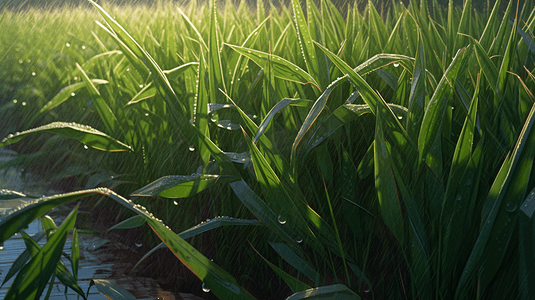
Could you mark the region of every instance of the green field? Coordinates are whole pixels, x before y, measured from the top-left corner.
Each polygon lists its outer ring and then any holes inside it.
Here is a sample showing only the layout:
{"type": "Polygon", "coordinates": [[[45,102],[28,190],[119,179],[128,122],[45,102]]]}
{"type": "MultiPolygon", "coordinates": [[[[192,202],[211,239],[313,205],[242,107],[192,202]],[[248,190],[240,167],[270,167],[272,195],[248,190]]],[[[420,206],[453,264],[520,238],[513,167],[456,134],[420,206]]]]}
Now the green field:
{"type": "MultiPolygon", "coordinates": [[[[61,187],[68,193],[41,198],[19,209],[0,222],[0,243],[55,206],[81,199],[92,206],[96,221],[123,231],[127,240],[140,233],[147,252],[160,248],[141,262],[135,272],[173,278],[169,284],[176,287],[185,280],[202,297],[228,299],[299,299],[307,297],[349,299],[531,299],[535,293],[535,129],[535,5],[534,1],[453,2],[339,3],[329,0],[250,3],[212,0],[128,5],[106,2],[57,7],[43,6],[4,9],[0,17],[0,146],[18,152],[17,158],[0,166],[3,170],[14,166],[42,177],[43,186],[61,187]]],[[[77,292],[76,271],[57,268],[59,259],[71,259],[75,266],[78,256],[60,257],[66,238],[75,223],[77,208],[41,249],[27,243],[32,258],[22,265],[5,299],[21,299],[43,293],[52,275],[77,292]]],[[[4,189],[0,199],[33,198],[4,189]]]]}

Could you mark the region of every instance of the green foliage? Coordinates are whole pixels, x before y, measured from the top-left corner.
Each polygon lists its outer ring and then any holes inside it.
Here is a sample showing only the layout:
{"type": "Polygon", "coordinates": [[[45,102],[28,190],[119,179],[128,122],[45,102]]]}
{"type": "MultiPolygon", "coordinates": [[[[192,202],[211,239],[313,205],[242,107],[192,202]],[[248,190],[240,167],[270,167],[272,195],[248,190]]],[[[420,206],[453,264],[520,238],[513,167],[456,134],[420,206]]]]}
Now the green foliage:
{"type": "MultiPolygon", "coordinates": [[[[87,20],[103,17],[103,22],[72,34],[68,47],[64,39],[53,47],[67,57],[41,77],[53,87],[37,96],[26,95],[25,90],[2,97],[0,116],[6,115],[23,101],[33,108],[10,129],[23,131],[2,141],[1,146],[16,147],[41,133],[54,133],[103,151],[87,152],[102,163],[80,176],[104,174],[102,168],[117,174],[131,174],[130,183],[114,180],[97,180],[118,191],[88,190],[38,200],[0,223],[1,242],[56,205],[96,194],[104,194],[137,214],[110,229],[124,229],[149,225],[162,241],[148,255],[165,246],[220,298],[271,297],[256,283],[276,273],[295,293],[291,298],[316,297],[442,299],[515,299],[531,295],[533,236],[533,158],[535,154],[534,42],[535,14],[531,0],[513,14],[516,1],[510,1],[502,17],[498,0],[491,12],[474,10],[469,0],[460,9],[450,1],[447,10],[435,2],[415,1],[406,6],[397,2],[382,16],[370,1],[364,11],[351,4],[340,13],[331,0],[315,1],[291,1],[291,8],[281,5],[266,12],[260,4],[254,14],[244,2],[219,8],[214,0],[201,4],[194,1],[178,9],[168,2],[147,15],[133,5],[124,9],[95,6],[87,20]],[[212,238],[222,262],[216,265],[184,239],[218,228],[227,234],[212,238]],[[202,217],[191,213],[199,202],[209,207],[211,217],[230,215],[199,224],[202,217]],[[237,263],[235,247],[267,262],[259,265],[250,257],[247,264],[237,263]],[[93,49],[90,56],[73,45],[93,49]],[[122,197],[117,194],[128,194],[135,203],[122,197]]],[[[33,11],[18,15],[7,11],[0,20],[11,33],[15,22],[36,16],[52,22],[49,16],[33,11]]],[[[8,48],[1,62],[17,65],[20,55],[8,48]]],[[[24,82],[20,65],[4,86],[24,82]]],[[[46,283],[57,263],[48,257],[50,266],[42,276],[46,283]]],[[[105,282],[94,282],[103,294],[113,288],[105,282]]],[[[65,153],[79,153],[87,150],[63,147],[65,153]]],[[[58,278],[68,270],[55,271],[58,278]]]]}

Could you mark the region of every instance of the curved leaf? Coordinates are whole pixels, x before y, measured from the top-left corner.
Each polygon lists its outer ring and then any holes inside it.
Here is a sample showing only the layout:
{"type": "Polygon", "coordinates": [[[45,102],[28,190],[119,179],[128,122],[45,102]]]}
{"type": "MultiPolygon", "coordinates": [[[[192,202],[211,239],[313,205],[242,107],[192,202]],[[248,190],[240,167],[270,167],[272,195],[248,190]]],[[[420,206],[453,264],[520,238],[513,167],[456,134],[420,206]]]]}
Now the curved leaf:
{"type": "MultiPolygon", "coordinates": [[[[68,99],[73,96],[73,92],[74,93],[87,85],[83,82],[79,82],[68,86],[61,89],[59,93],[55,96],[46,104],[42,107],[34,118],[38,115],[45,112],[50,110],[58,106],[64,102],[68,99]]],[[[107,84],[109,81],[98,79],[92,79],[92,84],[107,84]]],[[[29,122],[32,123],[32,121],[29,122]]]]}
{"type": "MultiPolygon", "coordinates": [[[[10,287],[4,299],[7,300],[39,298],[56,268],[69,232],[74,227],[78,206],[70,214],[52,237],[48,241],[19,273],[10,287]]],[[[0,236],[5,236],[5,230],[0,230],[0,236]]],[[[0,228],[3,228],[4,221],[0,224],[0,228]]],[[[9,217],[7,220],[13,219],[9,217]]]]}
{"type": "Polygon", "coordinates": [[[298,66],[287,60],[276,55],[275,55],[252,49],[234,45],[225,44],[237,52],[247,57],[255,62],[259,66],[264,69],[267,68],[268,60],[271,65],[271,69],[274,73],[274,76],[281,79],[303,84],[310,83],[317,87],[317,83],[312,76],[298,66]]]}
{"type": "Polygon", "coordinates": [[[69,193],[40,198],[32,201],[28,201],[28,203],[22,206],[17,208],[0,222],[0,243],[5,241],[13,235],[25,228],[33,221],[47,212],[59,205],[86,197],[92,196],[97,194],[108,195],[108,189],[98,188],[100,189],[95,189],[85,190],[69,193]]]}
{"type": "Polygon", "coordinates": [[[360,299],[360,296],[355,293],[343,284],[335,284],[333,285],[320,287],[307,290],[295,293],[286,299],[287,300],[310,299],[318,299],[316,300],[325,299],[333,299],[346,300],[353,299],[355,300],[360,299]]]}
{"type": "Polygon", "coordinates": [[[220,177],[219,175],[197,175],[195,174],[190,176],[174,175],[162,177],[142,188],[131,193],[130,196],[156,196],[168,198],[184,198],[192,196],[215,184],[220,177]]]}
{"type": "Polygon", "coordinates": [[[145,217],[138,215],[136,215],[123,221],[109,228],[106,232],[107,233],[112,230],[123,229],[127,229],[136,228],[141,226],[146,223],[146,218],[143,218],[145,217]]]}
{"type": "Polygon", "coordinates": [[[109,299],[114,300],[134,300],[138,299],[131,294],[123,288],[112,281],[103,279],[92,279],[90,285],[90,286],[95,285],[100,293],[105,296],[109,299]]]}
{"type": "Polygon", "coordinates": [[[253,140],[253,143],[257,143],[258,140],[267,128],[269,124],[275,115],[285,107],[289,105],[307,107],[311,105],[312,101],[304,99],[296,99],[284,98],[277,103],[268,113],[258,128],[258,130],[253,140]]]}
{"type": "Polygon", "coordinates": [[[113,152],[118,151],[132,151],[131,147],[89,126],[74,123],[54,122],[49,124],[14,134],[10,134],[0,142],[0,147],[12,144],[17,142],[31,134],[45,132],[59,134],[76,140],[96,149],[113,152]]]}

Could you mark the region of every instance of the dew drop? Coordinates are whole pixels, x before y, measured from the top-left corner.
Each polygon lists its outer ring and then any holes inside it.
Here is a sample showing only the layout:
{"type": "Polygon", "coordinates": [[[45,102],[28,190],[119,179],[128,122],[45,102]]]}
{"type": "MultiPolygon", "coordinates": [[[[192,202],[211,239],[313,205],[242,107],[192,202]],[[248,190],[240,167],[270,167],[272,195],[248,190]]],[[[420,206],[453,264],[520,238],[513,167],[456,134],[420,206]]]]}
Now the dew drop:
{"type": "Polygon", "coordinates": [[[173,205],[178,205],[178,202],[176,201],[172,202],[175,204],[173,205]]]}
{"type": "Polygon", "coordinates": [[[34,72],[32,72],[32,76],[36,76],[36,73],[34,72]]]}
{"type": "Polygon", "coordinates": [[[506,208],[505,208],[507,212],[514,212],[516,210],[517,206],[517,204],[516,203],[511,201],[506,204],[506,208]]]}
{"type": "Polygon", "coordinates": [[[77,95],[73,92],[71,94],[71,96],[75,97],[73,96],[77,95]]]}
{"type": "Polygon", "coordinates": [[[86,145],[84,145],[84,149],[88,150],[86,149],[90,148],[86,145]]]}
{"type": "Polygon", "coordinates": [[[188,150],[192,152],[195,151],[195,147],[193,146],[191,146],[187,149],[190,149],[188,150]]]}
{"type": "Polygon", "coordinates": [[[190,256],[186,256],[185,259],[189,261],[191,260],[191,257],[190,256]]]}
{"type": "Polygon", "coordinates": [[[278,217],[278,222],[282,225],[284,225],[286,222],[286,220],[283,220],[282,216],[280,214],[278,217]]]}
{"type": "Polygon", "coordinates": [[[470,178],[466,180],[466,185],[468,186],[472,184],[472,179],[470,178]]]}
{"type": "Polygon", "coordinates": [[[26,106],[26,102],[22,102],[22,106],[26,106]]]}
{"type": "Polygon", "coordinates": [[[19,64],[22,64],[23,62],[23,60],[19,60],[19,64]]]}
{"type": "Polygon", "coordinates": [[[295,241],[299,244],[303,242],[303,239],[299,237],[299,238],[295,241]]]}
{"type": "Polygon", "coordinates": [[[137,243],[135,244],[138,248],[142,246],[142,243],[137,243]]]}
{"type": "Polygon", "coordinates": [[[138,86],[141,88],[143,88],[143,85],[141,84],[138,86]]]}
{"type": "Polygon", "coordinates": [[[399,63],[394,63],[393,66],[397,68],[398,66],[399,68],[399,63]]]}
{"type": "Polygon", "coordinates": [[[456,198],[457,201],[459,201],[463,198],[462,197],[459,193],[456,198]]]}
{"type": "Polygon", "coordinates": [[[203,292],[207,292],[206,293],[210,292],[210,290],[206,285],[204,282],[202,285],[202,288],[203,292]]]}
{"type": "Polygon", "coordinates": [[[148,117],[150,115],[147,113],[145,113],[145,116],[148,117]]]}
{"type": "Polygon", "coordinates": [[[17,99],[14,99],[13,102],[15,104],[18,102],[17,99]]]}
{"type": "Polygon", "coordinates": [[[84,51],[86,49],[85,45],[82,45],[81,49],[82,48],[84,51]]]}
{"type": "Polygon", "coordinates": [[[403,118],[403,116],[398,116],[397,118],[400,120],[404,119],[403,118]]]}
{"type": "Polygon", "coordinates": [[[71,46],[70,43],[66,43],[66,47],[70,47],[71,46]]]}

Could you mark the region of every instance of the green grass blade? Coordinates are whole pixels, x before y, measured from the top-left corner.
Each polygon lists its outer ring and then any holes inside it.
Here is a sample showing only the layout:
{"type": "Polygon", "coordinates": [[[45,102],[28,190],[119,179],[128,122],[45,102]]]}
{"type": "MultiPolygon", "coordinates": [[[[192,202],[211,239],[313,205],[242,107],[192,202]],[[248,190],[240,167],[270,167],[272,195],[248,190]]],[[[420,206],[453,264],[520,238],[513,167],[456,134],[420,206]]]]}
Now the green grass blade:
{"type": "Polygon", "coordinates": [[[247,208],[252,213],[263,223],[283,239],[291,243],[295,243],[295,232],[288,226],[281,226],[279,219],[279,215],[274,212],[257,194],[253,192],[244,180],[240,180],[230,183],[230,185],[236,195],[247,208]]]}
{"type": "Polygon", "coordinates": [[[162,72],[166,75],[169,80],[177,80],[180,75],[189,70],[190,70],[196,66],[200,65],[199,64],[198,62],[190,62],[181,65],[175,68],[169,70],[165,70],[162,72]]]}
{"type": "Polygon", "coordinates": [[[382,54],[377,54],[355,68],[353,70],[361,76],[364,76],[370,73],[380,69],[383,67],[393,64],[398,63],[402,64],[405,68],[412,69],[415,59],[404,55],[394,54],[388,54],[380,53],[382,54]]]}
{"type": "MultiPolygon", "coordinates": [[[[214,88],[214,72],[208,65],[208,70],[206,70],[205,59],[203,52],[201,48],[200,55],[200,60],[197,77],[198,83],[198,89],[194,101],[194,110],[193,119],[195,127],[203,134],[205,138],[210,138],[210,132],[208,124],[208,111],[210,102],[215,103],[215,90],[211,90],[214,88]],[[205,73],[209,73],[209,91],[207,94],[205,79],[205,73]]],[[[201,143],[198,143],[198,152],[203,165],[207,165],[210,158],[210,153],[208,148],[201,143]]]]}
{"type": "Polygon", "coordinates": [[[120,130],[120,125],[118,120],[114,113],[108,105],[101,96],[99,91],[96,88],[93,82],[79,64],[75,64],[81,73],[87,89],[93,101],[93,104],[106,128],[110,134],[115,134],[116,130],[120,130]]]}
{"type": "MultiPolygon", "coordinates": [[[[316,53],[311,37],[307,23],[300,4],[298,0],[292,0],[292,5],[295,24],[301,53],[306,65],[308,73],[314,78],[319,79],[319,84],[314,84],[321,90],[328,84],[329,78],[324,76],[329,73],[325,73],[326,70],[319,70],[317,62],[319,62],[319,58],[316,60],[316,53]]],[[[316,82],[315,80],[310,82],[316,82]]]]}
{"type": "MultiPolygon", "coordinates": [[[[5,276],[3,281],[1,285],[0,286],[1,287],[7,282],[22,269],[31,258],[30,252],[26,248],[17,258],[13,263],[5,276]]],[[[46,236],[45,232],[43,231],[42,231],[30,237],[35,241],[38,242],[46,236]]]]}
{"type": "Polygon", "coordinates": [[[285,98],[281,100],[271,109],[258,127],[258,130],[253,140],[253,143],[257,143],[258,139],[262,136],[271,121],[272,121],[276,114],[284,108],[288,106],[311,107],[313,102],[311,100],[301,99],[295,99],[285,98]]]}
{"type": "Polygon", "coordinates": [[[71,259],[72,273],[75,280],[75,282],[78,278],[78,269],[80,257],[79,241],[78,232],[78,231],[75,227],[73,230],[73,234],[71,248],[71,259]]]}
{"type": "Polygon", "coordinates": [[[305,284],[296,278],[283,271],[283,270],[273,264],[265,258],[253,247],[255,251],[269,266],[281,279],[283,279],[293,292],[303,291],[311,288],[311,287],[305,284]]]}
{"type": "MultiPolygon", "coordinates": [[[[77,282],[76,278],[70,274],[66,266],[62,261],[58,261],[55,272],[54,273],[58,280],[66,286],[70,288],[85,299],[86,299],[85,295],[83,291],[77,282]]],[[[32,258],[36,256],[42,247],[30,237],[26,233],[22,231],[21,233],[27,248],[29,251],[32,258]]]]}
{"type": "Polygon", "coordinates": [[[501,0],[497,0],[494,5],[486,24],[486,25],[480,38],[479,43],[480,44],[482,45],[483,49],[490,49],[491,44],[496,30],[496,25],[498,21],[497,18],[498,11],[500,8],[501,0]]]}
{"type": "Polygon", "coordinates": [[[112,281],[104,279],[92,279],[90,284],[90,288],[93,285],[97,287],[98,291],[108,299],[119,300],[119,299],[124,300],[135,300],[136,298],[131,294],[123,288],[112,281]]]}
{"type": "Polygon", "coordinates": [[[441,133],[442,126],[445,113],[448,106],[448,100],[452,92],[453,84],[457,78],[460,69],[465,62],[464,57],[466,56],[467,48],[458,51],[442,78],[434,92],[426,108],[423,118],[420,133],[418,138],[419,158],[419,165],[427,164],[439,179],[442,175],[435,173],[442,167],[439,164],[437,153],[441,149],[432,149],[434,145],[441,133]]]}
{"type": "Polygon", "coordinates": [[[269,243],[277,253],[293,267],[313,281],[318,286],[320,279],[320,274],[306,261],[300,256],[291,249],[288,245],[284,243],[280,243],[271,242],[269,243]]]}
{"type": "Polygon", "coordinates": [[[178,10],[181,16],[182,16],[186,23],[188,25],[192,28],[197,36],[199,43],[203,46],[206,51],[209,49],[201,34],[191,21],[186,15],[179,7],[178,10]]]}
{"type": "Polygon", "coordinates": [[[165,176],[156,180],[141,188],[131,193],[130,196],[134,196],[155,197],[155,196],[169,198],[186,198],[194,195],[202,191],[216,183],[220,177],[219,175],[205,175],[195,174],[190,176],[176,175],[165,176]]]}
{"type": "Polygon", "coordinates": [[[152,98],[157,94],[157,89],[151,82],[147,84],[127,103],[127,105],[131,105],[147,99],[152,98]]]}
{"type": "Polygon", "coordinates": [[[519,226],[519,294],[521,295],[521,299],[529,299],[530,296],[535,294],[535,286],[529,283],[535,282],[535,259],[532,254],[535,250],[535,190],[534,188],[524,201],[520,207],[519,226]]]}
{"type": "Polygon", "coordinates": [[[340,232],[339,232],[331,202],[325,181],[324,182],[324,187],[329,208],[332,220],[337,242],[339,247],[340,254],[343,262],[344,270],[346,274],[346,278],[350,287],[350,279],[346,261],[345,254],[340,236],[340,232]]]}
{"type": "MultiPolygon", "coordinates": [[[[208,221],[202,222],[199,224],[178,234],[184,240],[214,229],[225,226],[255,226],[263,224],[259,221],[255,220],[237,219],[230,217],[223,216],[214,218],[208,221]]],[[[149,256],[159,249],[168,247],[162,242],[157,246],[152,249],[143,256],[136,264],[133,268],[134,269],[144,260],[149,256]]],[[[144,224],[146,219],[140,215],[135,217],[140,217],[144,219],[144,224]]],[[[111,227],[108,231],[112,229],[111,227]]]]}
{"type": "Polygon", "coordinates": [[[417,140],[424,115],[426,91],[426,75],[425,54],[423,38],[420,32],[418,32],[418,46],[415,59],[411,89],[409,98],[408,113],[406,120],[406,126],[408,134],[413,140],[417,140]]]}
{"type": "MultiPolygon", "coordinates": [[[[234,95],[234,92],[238,85],[236,84],[239,74],[240,70],[244,67],[242,65],[246,63],[246,61],[242,61],[243,55],[240,53],[238,57],[234,61],[234,57],[229,61],[229,65],[235,65],[232,75],[229,88],[230,90],[228,94],[230,95],[234,95]]],[[[240,47],[249,48],[256,42],[259,35],[260,30],[264,27],[269,17],[261,22],[247,37],[240,47]]],[[[286,27],[289,28],[290,24],[286,27]]],[[[276,49],[276,45],[274,48],[276,49]]]]}
{"type": "Polygon", "coordinates": [[[208,52],[209,56],[208,61],[209,83],[209,88],[210,100],[212,103],[216,103],[216,93],[218,88],[223,89],[226,93],[226,88],[223,79],[219,42],[219,39],[217,29],[217,11],[216,0],[210,0],[210,26],[208,46],[209,48],[208,52]]]}
{"type": "Polygon", "coordinates": [[[509,71],[509,67],[515,50],[517,41],[516,40],[516,36],[517,30],[516,30],[518,22],[518,18],[515,19],[507,45],[507,46],[498,75],[498,80],[497,84],[498,90],[501,94],[505,94],[505,85],[507,77],[507,72],[509,71]]]}
{"type": "Polygon", "coordinates": [[[106,189],[89,189],[91,190],[86,190],[40,198],[33,201],[29,202],[24,206],[19,207],[16,211],[6,216],[0,223],[0,242],[4,242],[13,235],[28,226],[33,221],[50,210],[59,205],[72,201],[97,194],[101,194],[108,195],[103,191],[106,189]]]}
{"type": "MultiPolygon", "coordinates": [[[[10,287],[5,296],[4,300],[39,298],[56,268],[69,232],[73,227],[75,223],[78,207],[76,207],[69,215],[64,222],[52,237],[48,241],[19,273],[10,287]]],[[[6,222],[14,218],[8,218],[0,223],[0,234],[2,241],[5,235],[9,235],[11,227],[4,230],[6,222]]],[[[28,211],[23,209],[18,212],[24,211],[28,211]]],[[[16,213],[13,214],[21,215],[16,213]]]]}
{"type": "Polygon", "coordinates": [[[377,47],[377,53],[381,53],[386,44],[389,37],[385,26],[383,22],[381,17],[377,11],[371,0],[370,0],[367,7],[370,35],[371,40],[372,39],[373,43],[373,47],[377,47]]]}
{"type": "MultiPolygon", "coordinates": [[[[52,98],[49,102],[45,104],[33,118],[29,123],[32,124],[38,116],[45,112],[49,111],[63,103],[71,97],[80,89],[86,86],[86,83],[80,82],[68,86],[61,89],[61,91],[52,98]]],[[[98,79],[92,79],[93,84],[107,84],[109,81],[98,79]]]]}
{"type": "Polygon", "coordinates": [[[249,293],[239,286],[237,282],[231,275],[200,253],[162,223],[152,218],[147,218],[148,223],[154,231],[182,263],[188,267],[198,278],[202,280],[212,292],[220,298],[225,299],[255,299],[249,293]]]}
{"type": "Polygon", "coordinates": [[[496,94],[500,95],[500,91],[497,86],[498,80],[498,76],[499,72],[495,65],[494,65],[485,51],[481,45],[474,39],[472,39],[472,44],[475,50],[475,53],[480,67],[488,82],[491,86],[496,94]]]}
{"type": "Polygon", "coordinates": [[[129,218],[109,228],[106,232],[107,233],[112,230],[123,229],[127,229],[136,228],[141,226],[146,223],[146,218],[140,215],[136,215],[134,216],[129,218]]]}
{"type": "MultiPolygon", "coordinates": [[[[478,81],[470,107],[454,151],[450,172],[447,181],[446,189],[442,206],[441,223],[445,227],[441,230],[443,234],[442,240],[443,248],[441,256],[442,272],[447,282],[443,283],[448,291],[452,289],[448,285],[451,272],[456,269],[452,262],[460,256],[460,251],[466,238],[465,228],[469,227],[466,221],[472,213],[470,207],[475,198],[478,184],[477,169],[479,160],[476,150],[472,155],[472,147],[476,128],[480,82],[478,77],[478,81]]],[[[479,149],[484,144],[480,141],[479,149]]]]}
{"type": "Polygon", "coordinates": [[[261,225],[261,221],[255,220],[241,219],[224,216],[220,216],[203,222],[193,227],[183,231],[178,235],[183,239],[187,239],[208,231],[221,227],[228,226],[256,226],[261,225]]]}
{"type": "Polygon", "coordinates": [[[491,37],[493,40],[492,44],[487,52],[489,55],[493,55],[499,53],[501,48],[502,48],[502,44],[506,39],[505,40],[505,35],[508,29],[509,23],[508,23],[510,19],[512,11],[513,3],[514,5],[515,1],[509,1],[497,34],[495,36],[491,37]]]}
{"type": "Polygon", "coordinates": [[[167,78],[162,70],[154,60],[132,37],[122,26],[101,7],[93,1],[89,0],[92,5],[98,10],[99,14],[103,17],[110,28],[114,32],[111,32],[112,35],[116,35],[119,42],[124,44],[135,57],[127,57],[135,64],[137,60],[141,60],[150,71],[154,82],[159,92],[167,103],[170,109],[170,113],[178,124],[183,124],[187,122],[182,119],[186,114],[186,109],[183,103],[179,101],[167,78]],[[176,106],[178,106],[178,112],[176,106]]]}
{"type": "MultiPolygon", "coordinates": [[[[137,57],[135,53],[124,43],[122,41],[116,34],[103,24],[97,21],[95,23],[99,26],[110,35],[120,49],[122,53],[125,57],[129,59],[130,63],[134,66],[135,70],[139,73],[141,77],[145,78],[149,73],[147,69],[143,64],[137,57]]],[[[82,68],[86,68],[86,65],[83,65],[82,68]]]]}
{"type": "Polygon", "coordinates": [[[314,123],[325,107],[328,99],[332,91],[341,83],[346,80],[348,80],[346,76],[339,78],[331,83],[324,91],[321,95],[315,102],[304,121],[293,143],[291,152],[291,156],[290,160],[293,168],[294,176],[296,175],[297,159],[296,150],[304,136],[309,130],[314,123]]]}
{"type": "MultiPolygon", "coordinates": [[[[304,160],[308,154],[313,149],[333,134],[336,130],[366,114],[373,113],[367,104],[358,105],[354,104],[346,104],[339,107],[321,123],[313,133],[305,136],[301,143],[305,152],[301,154],[304,160]]],[[[407,114],[407,108],[394,104],[387,104],[390,108],[398,117],[405,118],[407,114]]]]}
{"type": "Polygon", "coordinates": [[[369,85],[367,82],[346,63],[333,53],[323,46],[316,43],[316,44],[329,58],[340,70],[344,74],[348,74],[350,82],[352,83],[359,92],[365,102],[370,108],[375,115],[378,108],[386,109],[389,113],[385,115],[383,121],[388,128],[393,132],[397,132],[404,136],[411,145],[412,147],[416,148],[414,141],[411,140],[404,128],[400,124],[398,119],[381,98],[369,85]]]}
{"type": "Polygon", "coordinates": [[[412,278],[415,282],[418,294],[421,298],[430,298],[432,294],[431,283],[431,276],[429,260],[430,254],[428,240],[425,232],[425,228],[418,212],[418,206],[414,197],[414,196],[405,184],[403,178],[394,164],[390,164],[394,175],[396,184],[403,200],[407,212],[407,216],[410,226],[410,252],[412,260],[411,263],[412,278]]]}
{"type": "Polygon", "coordinates": [[[135,213],[146,217],[148,224],[159,237],[183,264],[187,267],[213,291],[218,297],[226,299],[254,299],[249,293],[239,286],[234,278],[224,270],[204,256],[175,233],[159,220],[155,219],[154,216],[143,207],[129,200],[122,197],[109,189],[99,189],[106,195],[118,203],[129,209],[135,213]]]}
{"type": "Polygon", "coordinates": [[[525,183],[529,182],[533,166],[533,158],[535,154],[535,131],[532,127],[535,123],[535,104],[531,110],[511,155],[506,158],[490,190],[482,210],[482,227],[459,282],[456,293],[457,296],[465,289],[477,268],[480,288],[484,291],[498,270],[503,260],[518,219],[518,214],[513,212],[521,205],[520,200],[526,196],[527,187],[525,183]]]}
{"type": "Polygon", "coordinates": [[[313,299],[318,300],[336,299],[343,300],[347,300],[351,299],[354,300],[358,300],[362,298],[351,290],[343,284],[335,284],[333,285],[325,286],[311,289],[295,293],[290,296],[286,300],[313,299]]]}
{"type": "Polygon", "coordinates": [[[470,35],[471,20],[472,18],[471,14],[472,10],[472,0],[466,0],[464,3],[461,19],[458,26],[454,40],[454,46],[453,51],[457,51],[458,48],[467,46],[468,42],[466,35],[470,35]]]}
{"type": "Polygon", "coordinates": [[[294,233],[293,240],[289,241],[294,245],[300,243],[304,240],[308,243],[315,247],[319,247],[316,238],[310,234],[318,231],[322,238],[327,238],[327,241],[333,238],[330,228],[321,218],[318,214],[311,209],[298,195],[292,195],[282,183],[265,158],[244,132],[249,148],[257,181],[261,184],[266,199],[274,211],[278,213],[278,227],[292,228],[289,230],[294,233]],[[309,230],[309,225],[313,227],[309,230]],[[311,235],[311,239],[306,238],[311,235]]]}
{"type": "MultiPolygon", "coordinates": [[[[261,135],[257,141],[257,145],[271,166],[275,168],[279,174],[286,174],[289,176],[288,180],[292,181],[292,175],[288,172],[289,168],[288,164],[284,157],[280,155],[276,147],[265,135],[261,135]]],[[[243,110],[235,104],[233,100],[227,95],[225,95],[228,99],[234,106],[238,112],[245,126],[244,127],[248,134],[254,135],[258,132],[259,128],[243,110]]]]}
{"type": "Polygon", "coordinates": [[[275,77],[286,80],[302,84],[312,83],[316,88],[318,85],[315,79],[310,74],[291,62],[279,56],[248,48],[226,44],[228,46],[237,52],[247,57],[253,61],[259,66],[264,69],[267,68],[268,58],[270,59],[271,67],[275,77]]]}
{"type": "Polygon", "coordinates": [[[36,133],[53,133],[62,135],[66,137],[71,138],[93,148],[100,150],[113,152],[120,151],[132,151],[131,147],[91,127],[74,123],[55,122],[46,125],[21,132],[9,135],[0,142],[0,148],[17,142],[36,133]]]}
{"type": "Polygon", "coordinates": [[[399,242],[403,242],[404,233],[401,208],[396,189],[396,183],[392,169],[391,163],[389,158],[390,146],[387,142],[384,136],[383,114],[387,114],[380,111],[379,107],[376,116],[376,124],[374,144],[374,159],[375,183],[381,214],[385,223],[392,232],[399,242]]]}

